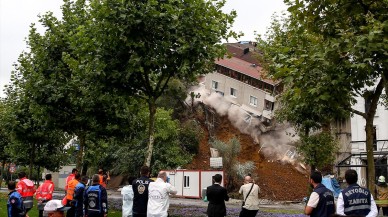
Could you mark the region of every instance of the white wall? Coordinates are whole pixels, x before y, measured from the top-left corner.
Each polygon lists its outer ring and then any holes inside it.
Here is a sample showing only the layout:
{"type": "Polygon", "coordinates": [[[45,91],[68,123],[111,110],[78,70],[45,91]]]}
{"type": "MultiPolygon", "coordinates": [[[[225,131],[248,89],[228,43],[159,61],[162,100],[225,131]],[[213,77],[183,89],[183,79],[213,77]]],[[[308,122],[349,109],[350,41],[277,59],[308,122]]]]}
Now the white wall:
{"type": "MultiPolygon", "coordinates": [[[[366,147],[365,143],[366,137],[365,126],[366,122],[364,118],[358,115],[354,115],[351,118],[352,153],[362,152],[366,152],[366,147]],[[362,142],[356,142],[358,141],[364,141],[362,142]]],[[[374,126],[376,126],[376,134],[377,140],[384,140],[388,140],[388,110],[382,104],[378,104],[374,121],[374,126]]],[[[357,97],[357,102],[352,108],[365,113],[365,100],[361,97],[357,97]]],[[[377,144],[377,151],[388,151],[388,141],[384,142],[385,141],[378,141],[377,144]]]]}

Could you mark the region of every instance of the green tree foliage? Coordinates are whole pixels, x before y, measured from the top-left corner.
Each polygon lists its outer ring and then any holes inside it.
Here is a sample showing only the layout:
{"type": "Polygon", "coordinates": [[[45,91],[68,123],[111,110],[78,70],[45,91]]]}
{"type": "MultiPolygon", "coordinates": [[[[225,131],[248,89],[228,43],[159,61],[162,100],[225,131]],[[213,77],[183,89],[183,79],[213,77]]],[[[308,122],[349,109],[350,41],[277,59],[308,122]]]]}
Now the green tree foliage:
{"type": "MultiPolygon", "coordinates": [[[[180,125],[178,121],[171,118],[172,110],[166,110],[158,107],[156,114],[156,119],[155,124],[156,128],[155,137],[155,150],[152,157],[152,173],[156,174],[163,169],[175,169],[179,167],[182,167],[191,161],[193,154],[187,151],[186,146],[194,147],[199,144],[189,144],[189,142],[198,142],[185,138],[185,135],[181,135],[184,130],[180,125]],[[180,140],[181,139],[188,142],[184,144],[180,140]]],[[[143,109],[139,114],[135,132],[134,137],[122,142],[117,141],[109,141],[106,151],[109,155],[98,155],[102,158],[99,163],[102,167],[111,168],[116,173],[130,174],[136,176],[138,175],[139,169],[143,164],[147,148],[148,128],[149,116],[147,110],[143,109]]]]}
{"type": "MultiPolygon", "coordinates": [[[[74,45],[74,39],[82,27],[92,21],[91,14],[86,11],[85,7],[86,1],[64,1],[62,8],[63,16],[61,20],[55,18],[51,12],[40,16],[40,22],[46,30],[41,35],[33,24],[31,28],[27,43],[29,51],[21,54],[16,70],[12,76],[12,82],[8,89],[8,96],[18,91],[22,94],[28,93],[29,98],[39,112],[49,124],[51,128],[58,129],[72,136],[77,136],[80,144],[77,160],[77,168],[81,169],[84,153],[85,145],[91,143],[87,142],[87,138],[91,138],[107,136],[118,136],[122,132],[128,133],[130,118],[128,102],[129,98],[123,98],[111,93],[107,93],[104,86],[97,85],[84,78],[85,69],[82,65],[80,56],[78,52],[78,44],[74,45]]],[[[86,42],[83,47],[87,46],[86,42]]]]}
{"type": "Polygon", "coordinates": [[[302,154],[304,162],[309,165],[311,165],[312,171],[316,169],[321,169],[328,165],[332,165],[335,159],[335,152],[338,151],[338,141],[328,132],[322,132],[309,135],[301,134],[300,142],[297,146],[297,151],[302,154]]]}
{"type": "Polygon", "coordinates": [[[3,128],[8,137],[8,143],[3,151],[8,154],[11,161],[12,162],[23,165],[29,165],[29,174],[31,177],[34,167],[40,167],[55,171],[62,165],[63,159],[65,159],[63,148],[66,140],[63,132],[51,128],[48,122],[44,116],[41,116],[34,105],[22,91],[15,92],[6,99],[5,109],[1,119],[3,128]]]}
{"type": "MultiPolygon", "coordinates": [[[[260,40],[260,46],[264,52],[264,58],[269,74],[278,79],[282,79],[285,84],[285,93],[282,98],[285,102],[284,110],[286,119],[303,128],[308,132],[312,128],[320,128],[329,121],[348,112],[363,116],[366,120],[366,140],[368,164],[368,183],[374,183],[373,136],[373,121],[377,106],[384,87],[387,83],[388,44],[386,35],[388,30],[387,15],[388,1],[348,0],[325,0],[321,1],[307,0],[298,1],[286,0],[290,14],[285,19],[275,20],[266,40],[260,40]],[[360,111],[352,108],[356,96],[362,96],[371,105],[367,111],[360,111]]],[[[370,191],[374,192],[374,184],[369,184],[370,191]]]]}
{"type": "Polygon", "coordinates": [[[84,6],[94,19],[86,25],[79,27],[73,41],[75,47],[79,48],[78,53],[83,57],[77,61],[86,69],[88,80],[105,87],[109,87],[111,91],[125,96],[134,95],[145,99],[148,104],[150,119],[148,130],[149,134],[147,156],[144,163],[150,166],[154,144],[156,102],[166,89],[171,79],[176,78],[192,78],[201,73],[206,73],[215,58],[224,56],[225,50],[219,42],[236,34],[228,30],[235,18],[235,12],[224,14],[221,9],[225,3],[225,0],[215,1],[195,0],[183,1],[175,0],[159,1],[155,0],[145,1],[129,1],[115,0],[113,1],[92,1],[84,6]]]}
{"type": "Polygon", "coordinates": [[[240,152],[241,148],[240,142],[238,138],[234,137],[227,142],[224,142],[219,140],[215,140],[211,142],[212,147],[217,149],[221,156],[223,161],[223,170],[225,171],[227,178],[227,186],[228,190],[232,190],[235,186],[234,184],[234,180],[236,176],[238,171],[234,170],[238,167],[235,167],[235,166],[237,162],[237,157],[240,152]]]}

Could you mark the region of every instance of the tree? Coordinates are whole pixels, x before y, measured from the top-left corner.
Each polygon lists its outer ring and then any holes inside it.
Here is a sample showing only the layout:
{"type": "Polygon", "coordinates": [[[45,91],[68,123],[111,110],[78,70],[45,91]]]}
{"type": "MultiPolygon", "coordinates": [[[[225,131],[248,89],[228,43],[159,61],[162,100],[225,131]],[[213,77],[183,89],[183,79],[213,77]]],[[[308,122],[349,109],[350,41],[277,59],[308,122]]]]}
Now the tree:
{"type": "MultiPolygon", "coordinates": [[[[152,173],[156,174],[163,169],[175,169],[179,167],[182,167],[190,162],[193,155],[184,148],[187,146],[196,146],[193,144],[189,144],[190,140],[185,138],[185,134],[182,132],[185,128],[181,128],[179,122],[171,118],[172,110],[158,108],[156,114],[155,127],[155,150],[152,157],[152,173]],[[185,144],[181,144],[180,138],[188,142],[185,144]]],[[[134,175],[136,176],[144,160],[146,151],[148,134],[147,129],[149,118],[147,110],[145,109],[138,114],[138,119],[136,127],[137,133],[132,135],[135,137],[123,142],[110,140],[109,142],[108,149],[109,154],[101,158],[102,161],[98,164],[108,168],[112,168],[114,173],[121,173],[134,175]]],[[[145,107],[144,103],[142,106],[145,107]]]]}
{"type": "Polygon", "coordinates": [[[228,142],[224,142],[219,140],[215,140],[211,142],[212,147],[217,149],[221,156],[223,161],[223,168],[226,173],[227,177],[227,187],[229,191],[233,190],[234,186],[234,177],[239,172],[234,170],[237,169],[236,165],[237,161],[237,157],[240,152],[241,148],[240,142],[236,137],[232,137],[228,142]]]}
{"type": "Polygon", "coordinates": [[[145,1],[129,1],[116,0],[112,1],[92,1],[85,6],[94,19],[78,29],[73,42],[75,48],[79,48],[78,53],[83,57],[80,61],[89,81],[104,87],[109,87],[109,91],[126,96],[134,95],[147,101],[150,119],[148,129],[149,134],[147,144],[148,148],[144,164],[150,166],[154,148],[155,132],[155,116],[157,109],[156,102],[166,89],[170,80],[174,78],[193,78],[202,73],[206,73],[211,67],[215,58],[224,56],[225,50],[220,41],[236,35],[228,30],[236,15],[234,11],[229,14],[224,14],[221,9],[225,3],[225,0],[216,1],[194,0],[185,1],[173,0],[159,1],[155,0],[145,1]]]}
{"type": "Polygon", "coordinates": [[[57,170],[65,158],[63,150],[65,143],[65,137],[64,133],[55,129],[51,129],[46,118],[36,111],[34,111],[36,108],[27,95],[27,94],[20,90],[8,96],[4,104],[4,111],[1,118],[3,128],[8,136],[8,143],[4,150],[9,156],[12,161],[23,165],[28,165],[29,169],[29,177],[32,176],[34,166],[43,167],[52,170],[57,170]]]}
{"type": "Polygon", "coordinates": [[[89,150],[86,144],[91,144],[85,140],[93,137],[116,136],[130,128],[130,115],[128,102],[130,97],[123,98],[107,92],[103,87],[90,82],[83,77],[83,69],[79,55],[74,47],[74,39],[82,27],[92,21],[91,14],[86,11],[86,1],[64,1],[62,8],[63,15],[62,20],[57,19],[52,13],[46,13],[40,17],[40,22],[45,28],[45,32],[41,35],[33,24],[31,28],[27,43],[29,51],[21,54],[13,74],[12,84],[8,88],[8,96],[21,89],[27,95],[36,108],[33,112],[38,111],[45,119],[52,129],[57,129],[73,137],[77,137],[80,145],[76,160],[77,168],[81,170],[85,150],[89,150]]]}
{"type": "Polygon", "coordinates": [[[321,132],[310,135],[306,135],[302,134],[301,137],[300,142],[297,147],[298,152],[303,155],[303,159],[305,163],[311,166],[311,171],[315,171],[316,168],[321,169],[328,165],[332,165],[335,159],[335,153],[338,149],[338,141],[334,139],[330,132],[321,132]]]}
{"type": "MultiPolygon", "coordinates": [[[[268,61],[268,72],[276,78],[284,81],[290,97],[296,99],[302,94],[313,103],[308,103],[313,113],[307,115],[306,119],[319,115],[334,111],[347,111],[365,118],[366,122],[366,139],[369,189],[374,193],[374,181],[375,177],[373,151],[373,121],[377,106],[384,86],[387,86],[387,50],[388,46],[386,37],[387,33],[387,1],[345,0],[332,0],[317,1],[309,0],[295,1],[287,0],[289,16],[280,22],[275,21],[266,40],[261,40],[262,47],[272,47],[264,50],[264,59],[268,61]],[[352,108],[356,96],[363,96],[370,106],[366,111],[359,111],[352,108]]],[[[299,107],[295,104],[294,110],[297,115],[299,107]]],[[[307,108],[302,103],[301,108],[307,108]]]]}

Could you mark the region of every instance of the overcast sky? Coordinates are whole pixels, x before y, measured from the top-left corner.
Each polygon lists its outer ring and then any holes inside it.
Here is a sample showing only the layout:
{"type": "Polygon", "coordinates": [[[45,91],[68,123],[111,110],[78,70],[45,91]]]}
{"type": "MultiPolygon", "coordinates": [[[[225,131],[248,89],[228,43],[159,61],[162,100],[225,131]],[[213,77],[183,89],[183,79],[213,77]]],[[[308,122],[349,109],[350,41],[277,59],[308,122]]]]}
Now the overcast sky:
{"type": "MultiPolygon", "coordinates": [[[[61,16],[60,6],[62,5],[62,0],[0,0],[0,96],[4,97],[3,89],[4,85],[9,84],[11,72],[13,68],[12,64],[16,62],[18,57],[22,51],[26,49],[25,39],[28,35],[30,23],[38,23],[38,14],[43,14],[48,11],[53,12],[57,17],[61,16]]],[[[260,34],[264,34],[271,20],[271,16],[275,12],[279,13],[286,10],[283,0],[228,0],[224,9],[226,13],[233,9],[237,11],[237,16],[233,27],[233,31],[242,32],[246,35],[239,39],[245,41],[254,40],[254,31],[260,34]]]]}

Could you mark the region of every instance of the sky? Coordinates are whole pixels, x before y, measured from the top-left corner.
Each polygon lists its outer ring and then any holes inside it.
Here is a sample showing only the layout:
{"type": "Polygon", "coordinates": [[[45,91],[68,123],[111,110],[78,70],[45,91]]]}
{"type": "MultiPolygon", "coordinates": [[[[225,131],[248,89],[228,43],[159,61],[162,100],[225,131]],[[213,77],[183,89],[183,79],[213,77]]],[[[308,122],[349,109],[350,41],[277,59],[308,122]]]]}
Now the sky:
{"type": "MultiPolygon", "coordinates": [[[[49,11],[53,12],[56,17],[61,17],[61,10],[62,0],[0,0],[0,98],[5,96],[3,92],[4,86],[10,82],[11,71],[14,69],[13,64],[17,62],[18,56],[24,51],[26,51],[26,44],[25,40],[28,35],[31,23],[38,23],[38,15],[43,14],[49,11]]],[[[282,0],[228,0],[223,11],[230,12],[233,8],[237,13],[237,17],[232,28],[236,32],[243,32],[245,35],[238,40],[243,41],[251,41],[255,39],[254,30],[259,34],[264,34],[271,21],[271,17],[273,13],[281,13],[287,9],[282,0]]]]}

